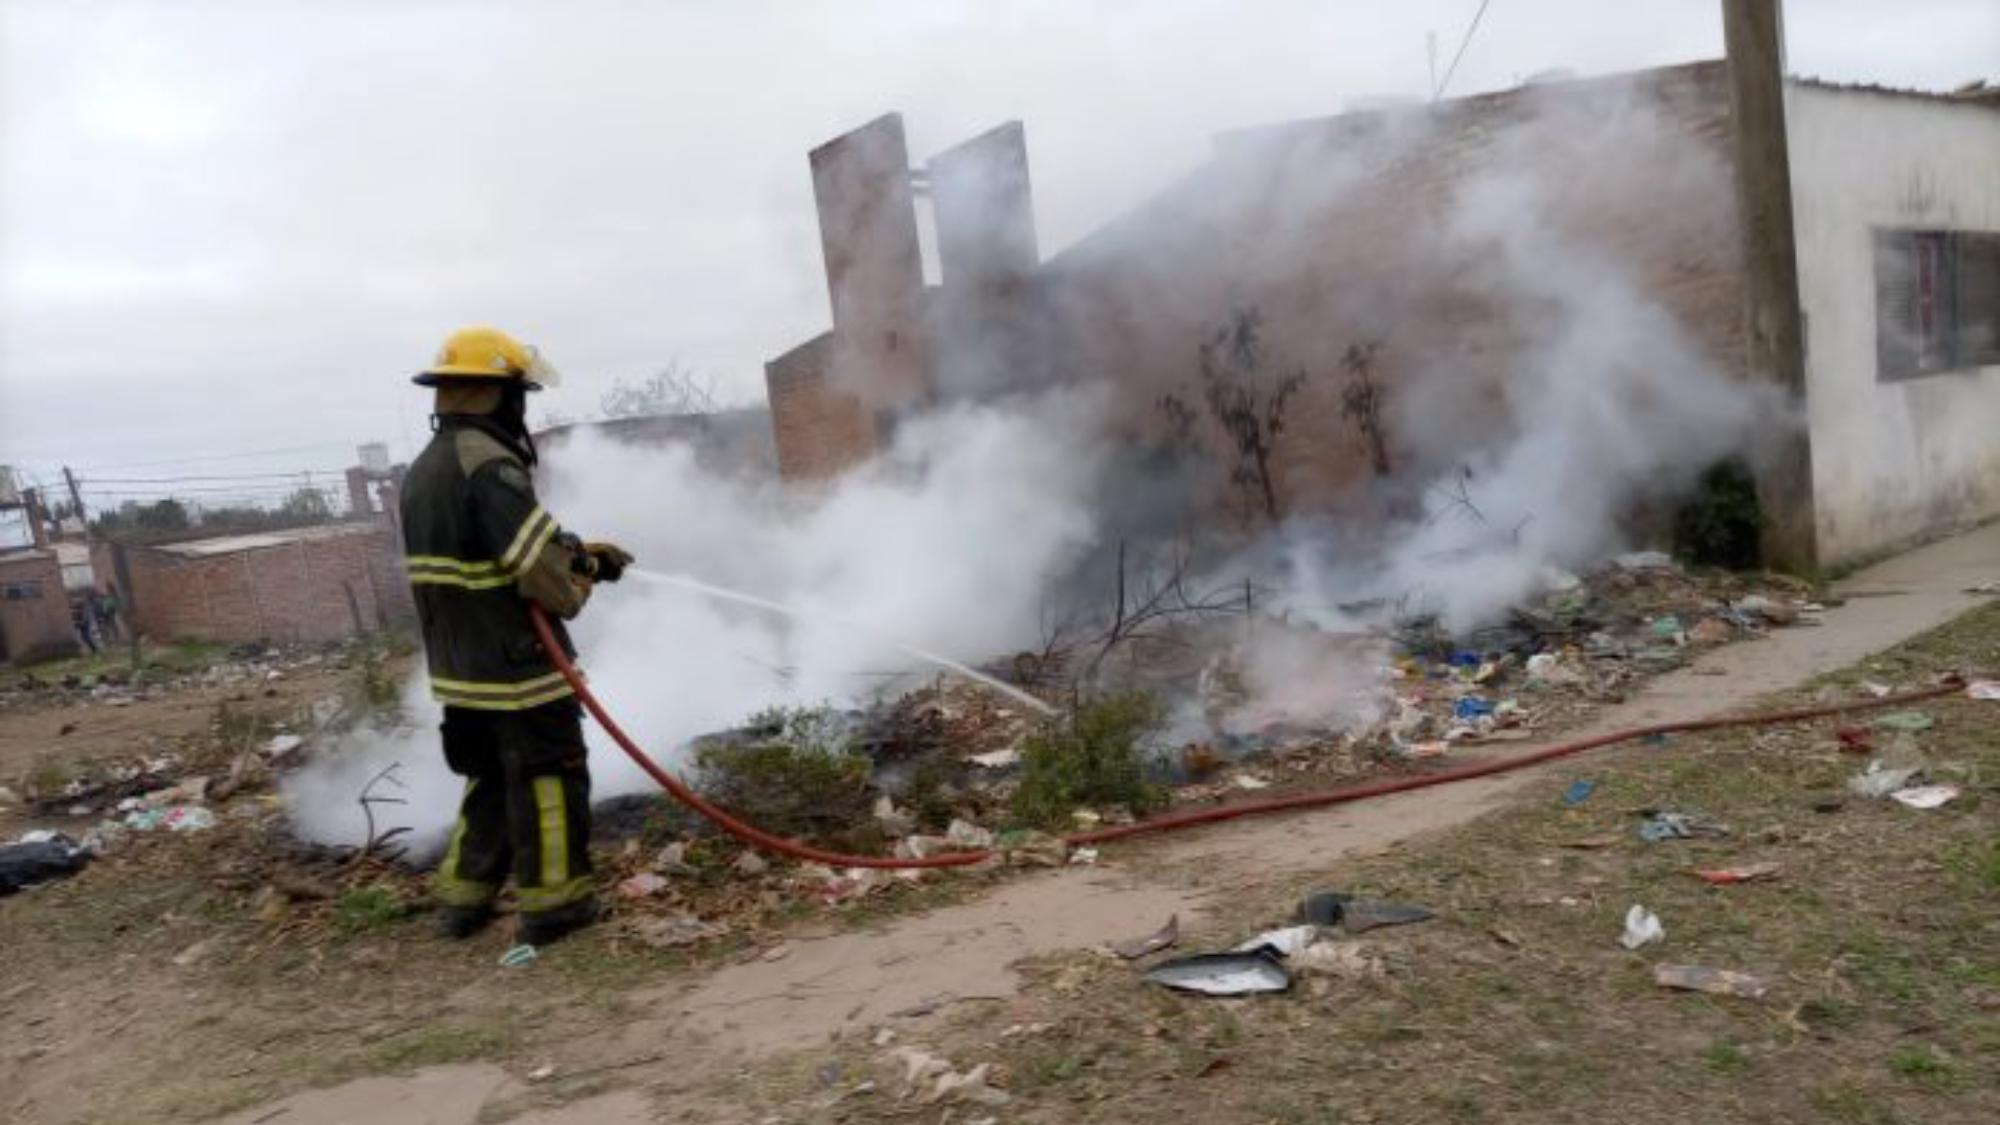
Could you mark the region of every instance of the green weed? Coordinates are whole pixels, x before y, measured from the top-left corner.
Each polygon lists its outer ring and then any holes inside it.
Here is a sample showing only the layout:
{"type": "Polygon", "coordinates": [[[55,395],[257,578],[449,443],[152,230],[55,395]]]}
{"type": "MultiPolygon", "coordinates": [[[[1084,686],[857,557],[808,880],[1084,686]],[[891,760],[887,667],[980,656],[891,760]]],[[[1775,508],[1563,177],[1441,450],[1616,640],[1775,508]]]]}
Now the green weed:
{"type": "Polygon", "coordinates": [[[1022,776],[1011,807],[1016,820],[1023,825],[1053,829],[1069,826],[1073,810],[1081,806],[1123,807],[1138,815],[1157,807],[1167,800],[1164,790],[1146,781],[1139,739],[1162,720],[1161,706],[1150,694],[1135,692],[1103,696],[1083,704],[1067,722],[1050,725],[1026,740],[1022,750],[1022,776]]]}

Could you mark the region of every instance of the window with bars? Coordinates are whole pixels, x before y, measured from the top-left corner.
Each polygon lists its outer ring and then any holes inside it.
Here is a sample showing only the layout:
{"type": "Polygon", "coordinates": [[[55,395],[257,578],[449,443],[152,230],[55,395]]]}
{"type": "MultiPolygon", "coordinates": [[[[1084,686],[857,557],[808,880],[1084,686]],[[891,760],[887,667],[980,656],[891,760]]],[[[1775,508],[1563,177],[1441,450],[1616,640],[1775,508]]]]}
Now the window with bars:
{"type": "Polygon", "coordinates": [[[1878,379],[1889,381],[2000,363],[2000,233],[1878,228],[1874,236],[1878,379]]]}

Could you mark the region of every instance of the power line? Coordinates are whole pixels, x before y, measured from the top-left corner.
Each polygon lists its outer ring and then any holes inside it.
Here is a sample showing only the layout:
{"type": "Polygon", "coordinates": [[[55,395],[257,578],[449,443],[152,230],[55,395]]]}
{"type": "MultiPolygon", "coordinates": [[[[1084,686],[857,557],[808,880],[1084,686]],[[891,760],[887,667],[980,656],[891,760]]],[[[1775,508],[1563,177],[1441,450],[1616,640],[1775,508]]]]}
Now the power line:
{"type": "Polygon", "coordinates": [[[1461,60],[1489,5],[1492,0],[1482,0],[1479,5],[1442,79],[1434,90],[1432,96],[1433,101],[1438,100],[1449,85],[1461,60]]]}
{"type": "Polygon", "coordinates": [[[174,459],[115,463],[82,467],[84,471],[163,467],[242,459],[265,456],[275,456],[338,449],[351,451],[353,447],[346,443],[324,443],[315,445],[308,445],[222,454],[216,454],[174,459]]]}
{"type": "Polygon", "coordinates": [[[315,468],[281,472],[234,474],[189,475],[146,478],[97,477],[93,476],[81,478],[83,484],[176,484],[184,482],[200,482],[298,479],[307,475],[314,475],[338,477],[344,474],[344,469],[315,468]]]}

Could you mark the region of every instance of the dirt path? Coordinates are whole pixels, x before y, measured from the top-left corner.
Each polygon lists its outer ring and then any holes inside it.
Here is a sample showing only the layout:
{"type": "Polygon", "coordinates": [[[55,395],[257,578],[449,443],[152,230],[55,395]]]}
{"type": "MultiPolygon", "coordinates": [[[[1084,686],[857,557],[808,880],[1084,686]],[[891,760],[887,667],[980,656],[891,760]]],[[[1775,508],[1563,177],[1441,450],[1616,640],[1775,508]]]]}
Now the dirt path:
{"type": "MultiPolygon", "coordinates": [[[[587,1048],[609,1058],[661,1050],[680,1059],[668,1087],[692,1088],[696,1059],[729,1066],[874,1026],[907,1009],[1012,996],[1019,983],[1009,965],[1034,954],[1101,944],[1149,931],[1167,916],[1229,909],[1226,896],[1285,873],[1318,867],[1460,823],[1489,810],[1534,773],[1528,771],[1342,808],[1224,825],[1115,851],[1100,868],[1071,868],[1024,878],[978,900],[889,921],[875,930],[793,941],[780,954],[634,997],[635,1017],[587,1048]]],[[[2000,576],[2000,524],[1901,555],[1837,585],[1847,602],[1824,613],[1821,624],[1776,631],[1768,639],[1711,650],[1686,668],[1651,681],[1632,700],[1603,712],[1587,731],[1721,713],[1842,666],[1942,624],[1983,600],[1962,590],[2000,576]]],[[[420,1092],[432,1078],[423,1073],[405,1080],[370,1080],[366,1097],[403,1096],[412,1113],[392,1119],[470,1123],[480,1108],[466,1099],[432,1106],[420,1092]]],[[[305,1095],[316,1106],[341,1107],[359,1085],[305,1095]]],[[[347,1118],[286,1114],[285,1121],[363,1119],[359,1101],[347,1118]]],[[[254,1121],[278,1108],[267,1106],[230,1120],[254,1121]]],[[[936,1016],[911,1016],[895,1022],[915,1028],[936,1016]]],[[[601,1119],[619,1120],[608,1105],[601,1119]]]]}

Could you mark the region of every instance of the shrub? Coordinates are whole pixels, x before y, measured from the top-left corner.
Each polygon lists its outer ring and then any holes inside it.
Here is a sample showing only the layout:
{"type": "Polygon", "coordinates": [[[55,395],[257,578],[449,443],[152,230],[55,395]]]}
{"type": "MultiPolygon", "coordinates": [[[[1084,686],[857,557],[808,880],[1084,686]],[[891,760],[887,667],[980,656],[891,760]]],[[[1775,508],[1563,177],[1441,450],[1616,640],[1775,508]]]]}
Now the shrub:
{"type": "Polygon", "coordinates": [[[1013,802],[1014,817],[1024,825],[1053,829],[1068,827],[1072,812],[1079,806],[1123,806],[1138,815],[1164,804],[1166,792],[1145,780],[1144,758],[1139,742],[1143,735],[1159,726],[1163,716],[1158,702],[1148,693],[1132,692],[1103,696],[1085,703],[1065,722],[1054,723],[1025,740],[1022,750],[1022,775],[1013,802]]]}

